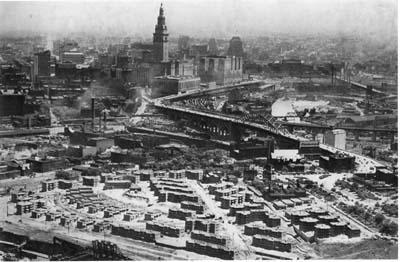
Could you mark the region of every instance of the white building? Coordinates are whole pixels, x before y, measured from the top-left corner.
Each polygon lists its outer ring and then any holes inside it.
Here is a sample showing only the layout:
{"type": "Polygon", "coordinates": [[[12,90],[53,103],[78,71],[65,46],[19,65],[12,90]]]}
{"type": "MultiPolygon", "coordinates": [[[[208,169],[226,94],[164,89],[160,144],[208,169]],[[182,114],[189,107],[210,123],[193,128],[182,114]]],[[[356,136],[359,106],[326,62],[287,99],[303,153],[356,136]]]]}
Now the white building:
{"type": "Polygon", "coordinates": [[[345,150],[346,148],[346,134],[345,130],[341,129],[335,129],[333,130],[329,130],[325,132],[324,137],[324,143],[331,146],[335,147],[339,149],[345,150]]]}
{"type": "Polygon", "coordinates": [[[75,52],[63,52],[61,56],[61,62],[63,63],[70,62],[76,64],[80,64],[84,63],[85,57],[83,53],[75,52]]]}

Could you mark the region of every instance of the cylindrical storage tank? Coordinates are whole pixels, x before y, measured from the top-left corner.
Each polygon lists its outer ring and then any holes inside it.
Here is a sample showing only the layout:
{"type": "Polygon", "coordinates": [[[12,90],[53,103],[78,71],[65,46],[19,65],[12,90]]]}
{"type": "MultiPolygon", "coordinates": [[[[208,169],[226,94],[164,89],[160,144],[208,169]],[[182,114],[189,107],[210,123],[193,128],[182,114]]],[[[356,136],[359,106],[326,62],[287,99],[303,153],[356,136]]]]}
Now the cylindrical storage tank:
{"type": "Polygon", "coordinates": [[[331,230],[331,227],[327,225],[323,224],[319,224],[315,225],[315,238],[328,238],[331,230]]]}
{"type": "Polygon", "coordinates": [[[314,218],[310,217],[308,217],[300,219],[300,230],[304,232],[313,231],[315,226],[318,222],[318,220],[314,218]]]}
{"type": "Polygon", "coordinates": [[[337,222],[332,222],[330,223],[331,229],[331,236],[336,236],[341,234],[345,234],[346,228],[347,223],[343,221],[339,221],[337,222]]]}

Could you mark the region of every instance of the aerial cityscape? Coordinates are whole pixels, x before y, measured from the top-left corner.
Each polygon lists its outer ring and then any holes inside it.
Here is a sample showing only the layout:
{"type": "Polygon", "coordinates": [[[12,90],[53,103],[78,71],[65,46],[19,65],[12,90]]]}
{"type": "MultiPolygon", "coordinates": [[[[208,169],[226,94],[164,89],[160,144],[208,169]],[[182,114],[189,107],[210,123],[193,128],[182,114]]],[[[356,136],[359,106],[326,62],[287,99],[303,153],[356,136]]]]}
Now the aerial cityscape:
{"type": "Polygon", "coordinates": [[[296,1],[256,0],[173,0],[155,1],[134,0],[130,1],[110,1],[0,2],[0,261],[195,260],[217,260],[398,259],[398,35],[397,0],[300,0],[296,1]]]}

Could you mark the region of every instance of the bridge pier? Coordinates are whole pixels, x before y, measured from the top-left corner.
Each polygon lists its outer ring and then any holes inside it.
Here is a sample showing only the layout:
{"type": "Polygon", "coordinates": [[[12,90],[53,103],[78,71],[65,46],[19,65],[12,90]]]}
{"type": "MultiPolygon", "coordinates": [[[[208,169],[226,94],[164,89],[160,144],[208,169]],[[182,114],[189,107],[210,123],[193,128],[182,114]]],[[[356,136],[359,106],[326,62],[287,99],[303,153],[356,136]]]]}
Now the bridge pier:
{"type": "Polygon", "coordinates": [[[357,142],[361,140],[359,138],[360,136],[359,132],[355,131],[354,133],[355,141],[357,141],[357,142]]]}
{"type": "Polygon", "coordinates": [[[395,141],[395,133],[391,133],[390,136],[390,140],[392,145],[395,141]]]}
{"type": "Polygon", "coordinates": [[[375,142],[377,141],[377,131],[373,131],[372,134],[372,141],[375,142]]]}
{"type": "Polygon", "coordinates": [[[209,133],[212,138],[223,140],[227,140],[236,142],[240,142],[244,132],[248,129],[259,133],[263,136],[273,136],[278,144],[278,148],[283,148],[287,149],[292,148],[298,148],[299,141],[281,134],[276,130],[268,126],[260,127],[247,122],[236,122],[236,119],[227,117],[227,120],[219,117],[213,114],[208,114],[203,112],[199,113],[188,110],[183,111],[178,108],[171,108],[159,106],[162,112],[168,115],[171,120],[179,120],[183,119],[186,120],[186,124],[190,125],[198,130],[209,133]]]}
{"type": "Polygon", "coordinates": [[[230,126],[230,136],[231,140],[233,140],[235,142],[240,142],[242,136],[242,132],[241,128],[237,125],[233,123],[231,123],[230,126]]]}
{"type": "Polygon", "coordinates": [[[291,133],[293,133],[294,129],[294,127],[289,125],[289,126],[286,127],[287,130],[291,133]]]}

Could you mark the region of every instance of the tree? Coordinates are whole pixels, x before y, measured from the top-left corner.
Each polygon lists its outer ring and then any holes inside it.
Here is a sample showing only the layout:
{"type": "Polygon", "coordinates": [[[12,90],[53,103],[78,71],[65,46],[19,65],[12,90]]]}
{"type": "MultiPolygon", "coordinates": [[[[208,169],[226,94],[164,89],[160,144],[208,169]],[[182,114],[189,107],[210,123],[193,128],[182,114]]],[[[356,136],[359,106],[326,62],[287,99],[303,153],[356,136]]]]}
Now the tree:
{"type": "Polygon", "coordinates": [[[364,218],[367,222],[371,216],[370,212],[365,212],[364,214],[364,218]]]}
{"type": "Polygon", "coordinates": [[[391,235],[396,235],[398,231],[398,224],[394,222],[391,222],[385,219],[380,230],[380,233],[391,235]]]}
{"type": "Polygon", "coordinates": [[[377,225],[379,225],[384,221],[385,217],[385,216],[381,214],[377,214],[377,216],[376,214],[374,220],[377,225]]]}

